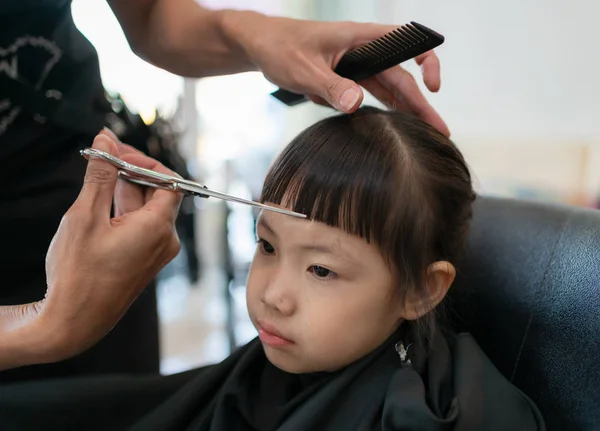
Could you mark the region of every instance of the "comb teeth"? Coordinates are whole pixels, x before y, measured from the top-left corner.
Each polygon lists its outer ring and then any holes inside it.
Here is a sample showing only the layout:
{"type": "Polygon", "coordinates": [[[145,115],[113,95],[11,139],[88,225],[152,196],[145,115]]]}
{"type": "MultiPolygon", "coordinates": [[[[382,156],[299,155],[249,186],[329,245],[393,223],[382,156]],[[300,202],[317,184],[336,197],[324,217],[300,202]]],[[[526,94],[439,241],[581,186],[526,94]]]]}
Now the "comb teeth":
{"type": "Polygon", "coordinates": [[[379,55],[390,56],[395,54],[400,50],[405,50],[410,48],[417,44],[425,42],[430,36],[421,31],[415,26],[410,24],[406,24],[396,29],[380,38],[349,52],[344,57],[344,59],[355,61],[361,61],[366,59],[370,60],[373,55],[379,55]]]}

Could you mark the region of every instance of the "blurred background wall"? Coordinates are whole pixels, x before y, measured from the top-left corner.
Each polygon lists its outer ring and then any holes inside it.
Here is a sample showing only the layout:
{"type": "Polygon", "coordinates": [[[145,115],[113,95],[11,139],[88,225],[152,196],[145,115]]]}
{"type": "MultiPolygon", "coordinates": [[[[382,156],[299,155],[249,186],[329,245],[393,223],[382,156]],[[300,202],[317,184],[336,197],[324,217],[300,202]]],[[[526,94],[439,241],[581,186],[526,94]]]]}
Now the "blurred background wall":
{"type": "MultiPolygon", "coordinates": [[[[447,41],[437,50],[442,66],[442,88],[439,94],[426,94],[448,124],[454,140],[462,150],[474,174],[477,189],[481,193],[598,207],[600,200],[600,64],[594,25],[600,13],[600,3],[589,0],[506,0],[502,2],[423,0],[213,0],[203,2],[207,7],[252,9],[275,15],[322,20],[372,21],[399,25],[415,20],[443,34],[447,41]]],[[[268,95],[275,87],[258,72],[197,80],[184,80],[145,63],[132,53],[105,0],[74,0],[73,13],[78,26],[98,50],[105,88],[121,95],[129,107],[150,124],[157,114],[172,120],[182,134],[178,145],[192,175],[212,188],[254,198],[260,193],[263,177],[273,157],[297,132],[333,111],[309,104],[288,109],[268,95]]],[[[251,210],[214,201],[196,200],[197,249],[202,262],[199,282],[191,283],[180,273],[181,260],[177,260],[162,274],[158,292],[162,324],[163,372],[170,373],[223,358],[232,346],[245,342],[256,334],[245,316],[243,280],[254,249],[251,210]]],[[[412,63],[406,66],[418,77],[418,68],[412,63]]],[[[369,96],[364,103],[376,104],[369,96]]]]}

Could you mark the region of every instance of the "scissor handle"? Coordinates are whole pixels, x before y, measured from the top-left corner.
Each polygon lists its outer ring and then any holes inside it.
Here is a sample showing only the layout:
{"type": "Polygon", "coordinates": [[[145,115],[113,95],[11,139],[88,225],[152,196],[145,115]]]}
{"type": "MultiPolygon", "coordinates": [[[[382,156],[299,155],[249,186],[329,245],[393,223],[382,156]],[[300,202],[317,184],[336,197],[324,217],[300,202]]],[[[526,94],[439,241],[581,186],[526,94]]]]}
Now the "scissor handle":
{"type": "Polygon", "coordinates": [[[173,191],[176,191],[176,187],[174,183],[168,182],[154,182],[145,180],[137,177],[124,170],[119,170],[118,175],[125,180],[129,181],[129,182],[144,186],[173,191]]]}

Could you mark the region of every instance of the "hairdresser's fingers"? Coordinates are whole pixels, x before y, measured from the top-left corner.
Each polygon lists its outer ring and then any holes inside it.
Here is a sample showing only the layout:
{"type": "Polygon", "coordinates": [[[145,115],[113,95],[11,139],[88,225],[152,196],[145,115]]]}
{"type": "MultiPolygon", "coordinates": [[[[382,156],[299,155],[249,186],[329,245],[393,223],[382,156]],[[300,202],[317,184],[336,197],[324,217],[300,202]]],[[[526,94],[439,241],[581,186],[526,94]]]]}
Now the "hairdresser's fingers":
{"type": "Polygon", "coordinates": [[[127,144],[120,142],[118,144],[119,149],[119,153],[122,155],[131,154],[146,155],[145,153],[139,150],[128,144],[127,144]]]}
{"type": "Polygon", "coordinates": [[[361,105],[363,98],[363,92],[359,85],[355,82],[349,79],[344,78],[335,73],[327,64],[323,63],[317,68],[313,69],[313,74],[307,81],[308,93],[321,98],[331,106],[342,112],[347,113],[353,112],[361,105]]]}
{"type": "Polygon", "coordinates": [[[120,143],[120,139],[117,136],[112,130],[107,127],[103,128],[99,133],[99,134],[105,135],[116,143],[120,143]]]}
{"type": "Polygon", "coordinates": [[[382,85],[375,77],[372,77],[361,81],[361,85],[371,94],[388,108],[392,110],[406,112],[410,112],[410,111],[406,103],[400,98],[395,95],[382,85]]]}
{"type": "Polygon", "coordinates": [[[138,154],[144,154],[143,152],[137,149],[130,145],[121,142],[117,135],[108,128],[105,128],[99,133],[108,137],[114,141],[118,148],[119,153],[122,157],[125,154],[135,153],[138,154]]]}
{"type": "MultiPolygon", "coordinates": [[[[119,217],[125,214],[141,207],[144,203],[144,191],[139,187],[125,180],[117,181],[114,196],[114,213],[115,217],[119,217]]],[[[126,154],[137,153],[141,153],[141,152],[128,145],[122,143],[115,133],[111,130],[105,127],[99,134],[107,137],[113,141],[117,147],[121,159],[124,159],[126,154]]]]}
{"type": "MultiPolygon", "coordinates": [[[[82,188],[74,206],[81,207],[85,207],[87,211],[100,220],[104,219],[108,222],[110,218],[110,213],[112,205],[113,197],[118,176],[116,168],[109,163],[99,158],[90,157],[88,163],[82,188]]],[[[106,136],[99,134],[94,140],[92,148],[105,152],[118,157],[119,155],[116,144],[106,136]]]]}
{"type": "MultiPolygon", "coordinates": [[[[144,196],[144,200],[143,207],[164,217],[169,221],[173,221],[176,219],[182,199],[181,193],[160,189],[151,189],[149,188],[144,196]]],[[[123,160],[134,165],[172,176],[180,176],[175,173],[156,160],[142,154],[131,153],[123,156],[123,160]]]]}
{"type": "MultiPolygon", "coordinates": [[[[398,98],[385,88],[381,84],[376,78],[372,77],[364,80],[358,83],[363,87],[371,94],[388,108],[394,110],[409,112],[409,110],[405,102],[398,98]]],[[[318,96],[308,95],[309,99],[314,103],[322,106],[331,107],[331,105],[324,99],[318,96]]]]}
{"type": "Polygon", "coordinates": [[[420,90],[413,76],[401,67],[399,66],[387,70],[375,76],[380,83],[397,97],[405,102],[412,113],[433,126],[446,136],[451,135],[448,127],[441,117],[429,103],[420,90]]]}
{"type": "Polygon", "coordinates": [[[426,86],[430,91],[435,92],[439,91],[441,84],[440,62],[438,57],[435,52],[431,50],[415,58],[416,63],[420,66],[424,82],[426,86]]]}
{"type": "Polygon", "coordinates": [[[397,66],[389,69],[375,76],[382,86],[389,90],[393,94],[397,97],[405,100],[407,104],[415,115],[421,117],[429,110],[433,110],[419,88],[416,81],[412,75],[401,66],[397,66]]]}
{"type": "Polygon", "coordinates": [[[115,217],[119,217],[142,208],[146,200],[146,190],[140,186],[132,183],[122,178],[117,183],[115,191],[114,203],[115,217]]]}
{"type": "Polygon", "coordinates": [[[140,154],[144,155],[144,153],[130,145],[122,142],[113,131],[107,128],[105,128],[99,133],[106,136],[113,140],[117,146],[120,155],[135,153],[136,154],[140,154]]]}
{"type": "Polygon", "coordinates": [[[312,95],[308,95],[308,98],[314,103],[319,105],[328,107],[332,107],[326,100],[319,96],[312,95]]]}
{"type": "MultiPolygon", "coordinates": [[[[116,187],[115,196],[115,216],[118,217],[137,210],[143,207],[146,202],[150,199],[154,189],[136,184],[121,178],[116,187]]],[[[133,165],[149,169],[153,169],[158,166],[158,162],[144,155],[136,150],[120,156],[122,160],[133,165]]]]}

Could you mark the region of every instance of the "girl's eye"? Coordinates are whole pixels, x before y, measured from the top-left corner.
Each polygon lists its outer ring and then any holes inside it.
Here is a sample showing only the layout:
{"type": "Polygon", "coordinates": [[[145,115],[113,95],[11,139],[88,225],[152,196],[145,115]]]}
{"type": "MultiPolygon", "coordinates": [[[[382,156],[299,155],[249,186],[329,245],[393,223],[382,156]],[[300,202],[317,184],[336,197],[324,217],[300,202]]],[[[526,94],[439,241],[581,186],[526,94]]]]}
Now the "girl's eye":
{"type": "Polygon", "coordinates": [[[314,265],[310,267],[310,271],[317,277],[323,279],[329,279],[335,276],[336,274],[332,271],[328,269],[321,266],[315,265],[314,265]]]}
{"type": "Polygon", "coordinates": [[[268,255],[270,255],[274,254],[275,250],[273,246],[268,242],[262,239],[258,239],[259,246],[262,252],[268,255]]]}

